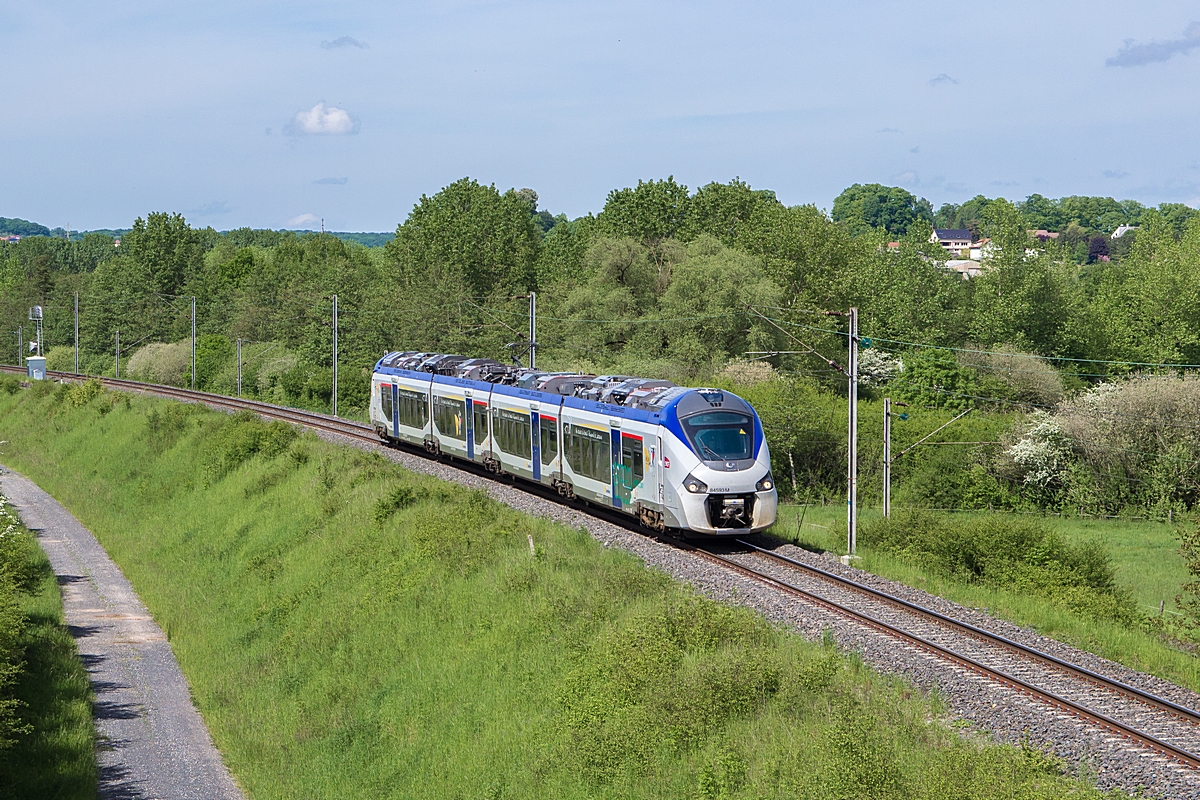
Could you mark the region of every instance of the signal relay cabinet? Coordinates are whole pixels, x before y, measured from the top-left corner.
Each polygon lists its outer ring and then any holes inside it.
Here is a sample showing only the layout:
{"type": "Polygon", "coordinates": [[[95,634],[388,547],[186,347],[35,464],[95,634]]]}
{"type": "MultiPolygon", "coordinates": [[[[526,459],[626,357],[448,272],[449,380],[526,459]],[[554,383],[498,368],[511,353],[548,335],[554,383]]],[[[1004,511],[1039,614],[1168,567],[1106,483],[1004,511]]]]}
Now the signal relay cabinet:
{"type": "Polygon", "coordinates": [[[46,357],[33,356],[26,359],[27,371],[27,377],[32,380],[45,380],[46,374],[46,357]]]}

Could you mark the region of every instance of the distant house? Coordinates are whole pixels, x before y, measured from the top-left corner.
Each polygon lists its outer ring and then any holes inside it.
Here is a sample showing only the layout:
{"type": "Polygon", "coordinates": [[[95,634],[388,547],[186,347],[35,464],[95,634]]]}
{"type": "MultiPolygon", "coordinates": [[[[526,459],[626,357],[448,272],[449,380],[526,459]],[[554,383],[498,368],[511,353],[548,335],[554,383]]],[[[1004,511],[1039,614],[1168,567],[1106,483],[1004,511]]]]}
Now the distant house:
{"type": "Polygon", "coordinates": [[[993,257],[999,248],[993,244],[991,238],[984,238],[971,244],[969,250],[970,258],[975,261],[980,261],[984,259],[993,257]]]}
{"type": "Polygon", "coordinates": [[[938,243],[948,252],[955,255],[969,254],[972,238],[970,230],[964,229],[934,229],[930,238],[930,242],[938,243]]]}
{"type": "Polygon", "coordinates": [[[982,266],[978,261],[971,259],[953,259],[946,262],[946,268],[959,273],[964,280],[977,277],[982,273],[982,266]]]}
{"type": "Polygon", "coordinates": [[[1131,231],[1139,229],[1140,226],[1135,226],[1123,224],[1115,229],[1111,235],[1111,239],[1116,239],[1120,238],[1125,234],[1131,231]]]}
{"type": "Polygon", "coordinates": [[[1053,232],[1042,229],[1032,230],[1028,231],[1028,233],[1031,237],[1036,238],[1040,241],[1044,241],[1056,239],[1061,235],[1057,232],[1053,232]]]}
{"type": "Polygon", "coordinates": [[[21,240],[21,236],[17,235],[0,235],[0,241],[7,242],[17,242],[21,240]]]}

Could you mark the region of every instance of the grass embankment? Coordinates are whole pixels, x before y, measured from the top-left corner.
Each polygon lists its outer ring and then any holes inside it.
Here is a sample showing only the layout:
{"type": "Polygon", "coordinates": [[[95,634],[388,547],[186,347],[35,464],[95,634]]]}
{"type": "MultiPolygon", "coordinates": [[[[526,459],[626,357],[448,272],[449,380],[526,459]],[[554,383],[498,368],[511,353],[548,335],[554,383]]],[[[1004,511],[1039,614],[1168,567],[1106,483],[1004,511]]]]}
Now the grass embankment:
{"type": "Polygon", "coordinates": [[[90,687],[70,634],[63,625],[61,600],[55,575],[31,533],[22,526],[4,497],[0,494],[0,796],[16,800],[52,798],[90,800],[96,796],[96,770],[90,687]]]}
{"type": "MultiPolygon", "coordinates": [[[[933,546],[898,547],[895,535],[883,535],[880,512],[872,509],[863,512],[856,566],[969,606],[987,609],[995,615],[1127,665],[1200,691],[1200,660],[1173,641],[1173,635],[1185,633],[1173,624],[1172,603],[1187,575],[1172,527],[1163,523],[1120,520],[1089,520],[982,512],[949,514],[944,521],[968,536],[1000,521],[1008,528],[1038,527],[1068,553],[1106,554],[1112,585],[1088,593],[1064,589],[1064,585],[1048,586],[1054,580],[1032,579],[1001,564],[1000,569],[967,568],[933,546]],[[1159,602],[1166,600],[1165,621],[1158,620],[1159,602]]],[[[783,507],[774,534],[810,548],[845,553],[845,510],[843,506],[783,507]]],[[[1055,563],[1059,555],[1035,546],[1025,548],[1024,562],[1055,563]]],[[[1091,589],[1086,578],[1061,582],[1091,589]]]]}
{"type": "Polygon", "coordinates": [[[105,545],[169,636],[202,713],[232,772],[254,798],[383,797],[764,797],[982,798],[1094,796],[1094,790],[1061,775],[1055,763],[1035,750],[995,746],[961,739],[931,703],[831,649],[772,628],[758,615],[700,599],[623,552],[607,550],[583,532],[518,514],[477,493],[409,473],[377,456],[328,444],[284,426],[149,399],[40,388],[0,397],[0,417],[11,461],[73,510],[105,545]]]}

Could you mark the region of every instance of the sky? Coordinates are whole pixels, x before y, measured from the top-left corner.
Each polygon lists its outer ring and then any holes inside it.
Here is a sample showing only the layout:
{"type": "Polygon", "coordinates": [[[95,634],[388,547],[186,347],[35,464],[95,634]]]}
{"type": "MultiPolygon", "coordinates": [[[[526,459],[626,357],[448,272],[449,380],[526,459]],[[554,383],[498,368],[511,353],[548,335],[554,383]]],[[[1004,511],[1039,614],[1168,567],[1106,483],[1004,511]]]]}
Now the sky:
{"type": "Polygon", "coordinates": [[[975,196],[1101,195],[1150,203],[1200,203],[1200,5],[1176,0],[954,3],[861,1],[515,2],[227,2],[24,2],[1,0],[0,71],[6,78],[0,114],[0,214],[76,230],[125,227],[151,211],[181,212],[196,226],[298,228],[356,231],[393,231],[421,197],[465,176],[501,189],[532,187],[544,209],[574,217],[601,209],[610,190],[669,175],[692,188],[738,177],[790,204],[812,203],[828,210],[839,191],[856,182],[900,185],[938,205],[975,196]]]}

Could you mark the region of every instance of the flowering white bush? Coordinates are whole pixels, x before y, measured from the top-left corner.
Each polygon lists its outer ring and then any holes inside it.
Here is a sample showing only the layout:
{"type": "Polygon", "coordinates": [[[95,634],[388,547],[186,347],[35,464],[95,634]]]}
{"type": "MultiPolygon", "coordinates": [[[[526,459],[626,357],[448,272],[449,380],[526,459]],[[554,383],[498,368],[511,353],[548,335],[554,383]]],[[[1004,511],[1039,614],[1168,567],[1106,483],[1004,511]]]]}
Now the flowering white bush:
{"type": "Polygon", "coordinates": [[[1019,440],[1007,450],[1007,456],[1023,471],[1023,484],[1044,488],[1058,480],[1068,464],[1069,450],[1068,440],[1056,419],[1044,410],[1036,410],[1029,415],[1027,428],[1019,440]]]}
{"type": "Polygon", "coordinates": [[[860,382],[867,386],[880,386],[892,380],[902,373],[904,369],[903,361],[898,357],[877,348],[868,348],[861,351],[858,358],[858,369],[860,382]]]}

